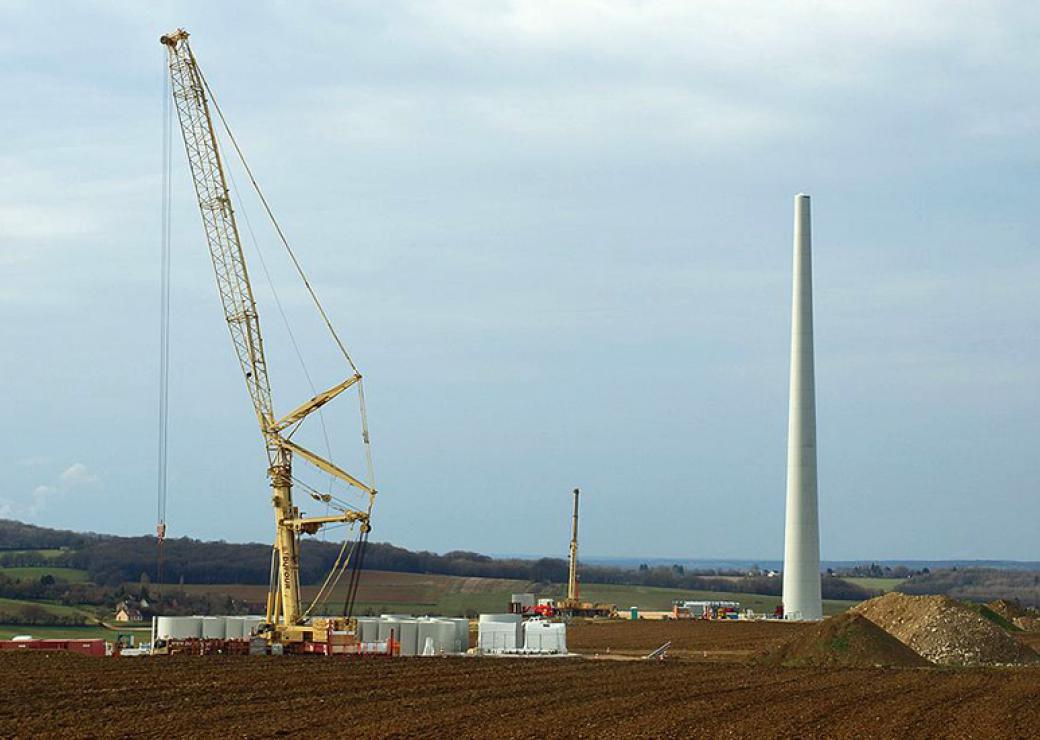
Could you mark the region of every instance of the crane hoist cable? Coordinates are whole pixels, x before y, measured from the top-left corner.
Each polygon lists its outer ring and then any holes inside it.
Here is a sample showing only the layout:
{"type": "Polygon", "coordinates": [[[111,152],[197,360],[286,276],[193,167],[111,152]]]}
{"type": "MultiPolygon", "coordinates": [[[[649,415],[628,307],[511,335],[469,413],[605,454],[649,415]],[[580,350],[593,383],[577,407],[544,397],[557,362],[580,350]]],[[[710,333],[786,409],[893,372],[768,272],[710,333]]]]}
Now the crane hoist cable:
{"type": "Polygon", "coordinates": [[[157,542],[156,567],[156,584],[162,586],[164,579],[164,544],[166,532],[166,514],[168,479],[169,374],[170,344],[171,203],[172,145],[173,110],[170,101],[170,82],[164,66],[164,86],[162,98],[162,149],[160,279],[160,347],[158,391],[157,509],[156,538],[157,542]]]}
{"type": "Polygon", "coordinates": [[[235,136],[226,119],[201,69],[196,67],[200,81],[241,163],[246,174],[298,275],[306,288],[330,335],[353,371],[358,377],[358,390],[363,442],[365,453],[368,483],[372,488],[376,487],[363,385],[361,374],[343,342],[334,327],[273,212],[242,151],[235,136]]]}
{"type": "Polygon", "coordinates": [[[327,329],[341,352],[355,373],[359,373],[358,369],[335,329],[301,265],[252,172],[244,155],[202,71],[198,68],[198,73],[210,101],[241,163],[243,168],[279,238],[291,259],[293,264],[322,318],[327,329]]]}
{"type": "MultiPolygon", "coordinates": [[[[234,193],[240,205],[239,210],[243,217],[249,237],[259,261],[267,283],[304,376],[313,396],[319,393],[311,375],[276,288],[265,258],[255,234],[247,209],[241,207],[243,202],[233,170],[229,165],[227,171],[234,193]]],[[[324,414],[322,408],[317,411],[326,452],[327,459],[332,460],[332,447],[324,414]]],[[[330,491],[334,484],[335,477],[329,474],[328,479],[330,491]]],[[[326,505],[326,515],[330,512],[326,505]]],[[[324,528],[322,534],[324,539],[324,528]]]]}
{"type": "Polygon", "coordinates": [[[350,565],[351,569],[351,573],[348,583],[347,593],[344,602],[343,616],[349,619],[353,617],[360,577],[364,562],[369,535],[369,530],[366,528],[361,534],[357,543],[357,553],[350,565]]]}

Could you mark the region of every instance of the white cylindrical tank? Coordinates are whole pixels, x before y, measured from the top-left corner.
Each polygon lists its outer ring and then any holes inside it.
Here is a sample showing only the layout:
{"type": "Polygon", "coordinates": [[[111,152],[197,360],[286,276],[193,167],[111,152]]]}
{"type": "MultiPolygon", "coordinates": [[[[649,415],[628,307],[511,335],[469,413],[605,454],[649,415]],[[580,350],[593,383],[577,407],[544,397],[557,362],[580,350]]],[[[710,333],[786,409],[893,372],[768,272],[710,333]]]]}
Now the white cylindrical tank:
{"type": "Polygon", "coordinates": [[[201,619],[196,617],[183,617],[161,616],[157,618],[155,639],[187,639],[200,638],[202,634],[201,619]]]}
{"type": "Polygon", "coordinates": [[[470,648],[470,624],[468,619],[464,618],[453,618],[448,621],[453,623],[455,627],[455,647],[454,652],[464,653],[470,648]]]}
{"type": "MultiPolygon", "coordinates": [[[[451,652],[451,645],[445,645],[441,639],[441,633],[440,628],[442,623],[438,620],[426,619],[420,619],[417,624],[417,650],[419,654],[425,654],[425,650],[428,640],[432,643],[433,654],[440,654],[446,652],[451,652]]],[[[452,625],[452,638],[454,635],[454,628],[452,625]]]]}
{"type": "Polygon", "coordinates": [[[226,634],[225,617],[213,616],[200,617],[201,625],[201,637],[204,639],[226,639],[226,634]]]}
{"type": "Polygon", "coordinates": [[[396,622],[400,630],[400,636],[397,640],[401,643],[400,654],[403,656],[414,656],[418,654],[418,631],[419,621],[412,619],[401,619],[396,622]]]}
{"type": "Polygon", "coordinates": [[[381,617],[378,621],[378,641],[384,641],[390,638],[392,632],[395,640],[400,640],[400,632],[399,619],[393,618],[381,617]]]}
{"type": "Polygon", "coordinates": [[[379,618],[357,618],[357,637],[360,642],[366,643],[370,643],[379,641],[379,618]]]}
{"type": "Polygon", "coordinates": [[[243,638],[247,639],[251,637],[255,628],[259,625],[265,623],[266,619],[265,617],[257,615],[249,615],[244,617],[243,618],[243,638]]]}
{"type": "Polygon", "coordinates": [[[229,616],[225,618],[225,635],[226,639],[242,639],[244,636],[244,618],[237,616],[229,616]]]}
{"type": "Polygon", "coordinates": [[[436,632],[436,640],[442,652],[449,654],[456,654],[464,651],[464,647],[461,651],[458,645],[457,630],[455,625],[451,620],[444,619],[442,620],[437,620],[435,632],[436,632]]]}

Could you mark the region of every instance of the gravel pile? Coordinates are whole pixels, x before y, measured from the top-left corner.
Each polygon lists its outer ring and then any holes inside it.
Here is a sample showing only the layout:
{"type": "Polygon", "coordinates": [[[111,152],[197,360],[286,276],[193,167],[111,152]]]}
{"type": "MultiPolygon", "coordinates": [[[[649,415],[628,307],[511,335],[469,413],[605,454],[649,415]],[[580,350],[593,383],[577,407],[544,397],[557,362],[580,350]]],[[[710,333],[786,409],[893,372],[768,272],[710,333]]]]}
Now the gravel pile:
{"type": "Polygon", "coordinates": [[[922,667],[930,665],[929,661],[863,616],[853,612],[847,612],[840,615],[828,618],[808,631],[765,655],[762,661],[768,665],[799,666],[862,667],[922,667]]]}
{"type": "Polygon", "coordinates": [[[929,660],[940,665],[1002,665],[1040,662],[1040,655],[1028,647],[1020,643],[1005,631],[969,608],[945,596],[908,596],[895,591],[854,606],[852,612],[861,614],[929,660]]]}
{"type": "Polygon", "coordinates": [[[1040,612],[1034,609],[1025,608],[1016,602],[1001,599],[987,604],[987,607],[1024,631],[1035,632],[1040,631],[1040,612]]]}

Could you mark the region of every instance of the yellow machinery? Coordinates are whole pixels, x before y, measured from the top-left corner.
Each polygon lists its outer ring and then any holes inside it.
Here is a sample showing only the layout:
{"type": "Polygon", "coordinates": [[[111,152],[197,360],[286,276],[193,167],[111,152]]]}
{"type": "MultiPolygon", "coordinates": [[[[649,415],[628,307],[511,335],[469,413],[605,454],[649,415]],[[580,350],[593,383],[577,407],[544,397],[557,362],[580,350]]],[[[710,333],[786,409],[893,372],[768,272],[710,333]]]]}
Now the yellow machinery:
{"type": "MultiPolygon", "coordinates": [[[[311,610],[334,589],[356,550],[345,539],[342,551],[313,604],[302,609],[299,576],[300,536],[315,533],[326,524],[342,523],[357,527],[361,548],[367,538],[376,489],[327,460],[290,439],[304,419],[356,384],[360,401],[363,440],[371,477],[371,459],[361,376],[301,271],[301,275],[327,327],[353,372],[346,380],[315,396],[280,418],[275,414],[258,316],[210,108],[211,103],[223,123],[223,117],[195,60],[184,29],[160,38],[168,53],[170,89],[179,121],[225,317],[265,443],[276,530],[265,626],[260,630],[272,643],[331,643],[335,632],[345,633],[349,626],[347,608],[343,618],[310,618],[311,610]],[[334,501],[331,495],[311,491],[312,498],[338,508],[327,516],[305,517],[293,501],[293,460],[294,456],[361,491],[368,505],[358,509],[334,501]]],[[[259,188],[257,193],[297,269],[301,269],[259,188]]],[[[255,188],[255,181],[243,158],[243,164],[255,188]]],[[[228,135],[241,157],[237,144],[228,129],[228,135]]],[[[351,586],[356,593],[357,569],[351,586]]],[[[348,588],[348,602],[354,598],[348,588]]]]}
{"type": "Polygon", "coordinates": [[[580,490],[576,487],[573,491],[574,500],[572,522],[572,536],[569,548],[569,565],[568,588],[567,600],[570,602],[577,602],[579,594],[577,571],[577,556],[578,544],[577,539],[579,502],[580,490]]]}
{"type": "Polygon", "coordinates": [[[617,616],[616,604],[582,602],[579,597],[578,566],[577,556],[578,550],[578,518],[580,489],[574,488],[573,494],[572,534],[569,549],[568,597],[555,605],[556,610],[563,616],[611,617],[617,616]]]}

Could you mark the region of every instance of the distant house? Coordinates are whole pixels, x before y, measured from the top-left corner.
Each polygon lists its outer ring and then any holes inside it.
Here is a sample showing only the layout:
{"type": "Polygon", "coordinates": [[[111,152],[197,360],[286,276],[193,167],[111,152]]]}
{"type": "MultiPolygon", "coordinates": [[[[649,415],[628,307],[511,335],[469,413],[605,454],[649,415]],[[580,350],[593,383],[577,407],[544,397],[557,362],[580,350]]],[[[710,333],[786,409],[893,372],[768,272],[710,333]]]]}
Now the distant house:
{"type": "Polygon", "coordinates": [[[143,621],[143,617],[140,611],[136,608],[122,602],[117,608],[116,614],[115,618],[117,622],[136,622],[143,621]]]}

